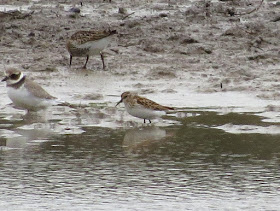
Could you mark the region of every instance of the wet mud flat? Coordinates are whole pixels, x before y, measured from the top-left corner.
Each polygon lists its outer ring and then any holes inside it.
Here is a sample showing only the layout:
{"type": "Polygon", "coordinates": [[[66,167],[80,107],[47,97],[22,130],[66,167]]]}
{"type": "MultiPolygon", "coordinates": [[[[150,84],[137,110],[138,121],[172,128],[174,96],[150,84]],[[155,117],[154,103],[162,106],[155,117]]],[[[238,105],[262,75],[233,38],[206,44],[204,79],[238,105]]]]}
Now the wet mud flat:
{"type": "MultiPolygon", "coordinates": [[[[69,68],[69,56],[64,44],[69,36],[78,30],[103,29],[115,29],[119,32],[114,42],[107,50],[105,61],[108,67],[106,75],[117,81],[132,82],[128,85],[120,85],[111,90],[99,90],[101,95],[114,94],[118,95],[126,90],[135,90],[143,94],[155,94],[159,92],[173,92],[175,96],[179,88],[187,91],[208,92],[235,91],[244,92],[261,98],[279,100],[279,22],[277,18],[279,7],[276,1],[265,1],[257,11],[244,15],[253,9],[258,7],[261,1],[167,1],[163,0],[142,2],[122,1],[104,2],[100,0],[95,2],[87,1],[75,1],[45,1],[1,1],[1,57],[2,73],[9,66],[17,67],[28,73],[48,87],[50,92],[56,92],[60,90],[52,90],[52,86],[68,86],[77,75],[86,76],[81,80],[86,83],[95,77],[96,72],[102,72],[102,65],[99,57],[90,58],[87,72],[81,68],[85,58],[74,58],[73,67],[69,68]],[[68,11],[74,6],[81,11],[76,14],[68,11]]],[[[76,92],[82,95],[89,94],[87,88],[77,83],[76,92]]],[[[92,92],[96,92],[97,85],[91,84],[92,92]]]]}

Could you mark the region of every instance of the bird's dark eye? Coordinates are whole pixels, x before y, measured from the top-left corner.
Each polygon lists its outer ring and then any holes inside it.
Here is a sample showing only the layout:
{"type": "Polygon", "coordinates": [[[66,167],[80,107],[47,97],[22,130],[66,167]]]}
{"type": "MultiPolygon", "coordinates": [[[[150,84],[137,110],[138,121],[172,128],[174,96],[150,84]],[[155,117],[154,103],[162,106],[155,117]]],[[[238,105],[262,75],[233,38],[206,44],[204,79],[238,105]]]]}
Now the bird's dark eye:
{"type": "Polygon", "coordinates": [[[11,74],[10,77],[11,79],[15,80],[19,78],[19,74],[11,74]]]}

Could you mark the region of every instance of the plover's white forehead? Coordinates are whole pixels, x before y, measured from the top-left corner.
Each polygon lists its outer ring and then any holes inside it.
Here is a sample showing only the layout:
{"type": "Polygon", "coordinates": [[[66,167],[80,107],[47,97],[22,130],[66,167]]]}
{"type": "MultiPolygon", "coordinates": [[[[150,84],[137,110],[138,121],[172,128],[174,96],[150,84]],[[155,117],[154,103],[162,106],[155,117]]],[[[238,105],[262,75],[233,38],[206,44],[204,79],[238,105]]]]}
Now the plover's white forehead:
{"type": "Polygon", "coordinates": [[[8,69],[4,72],[6,72],[6,77],[1,81],[6,81],[7,84],[10,85],[18,83],[24,76],[21,71],[18,70],[14,68],[9,68],[11,69],[8,69]]]}
{"type": "Polygon", "coordinates": [[[16,75],[20,75],[21,73],[22,72],[14,68],[10,68],[5,71],[6,72],[6,76],[10,76],[14,74],[16,75]]]}

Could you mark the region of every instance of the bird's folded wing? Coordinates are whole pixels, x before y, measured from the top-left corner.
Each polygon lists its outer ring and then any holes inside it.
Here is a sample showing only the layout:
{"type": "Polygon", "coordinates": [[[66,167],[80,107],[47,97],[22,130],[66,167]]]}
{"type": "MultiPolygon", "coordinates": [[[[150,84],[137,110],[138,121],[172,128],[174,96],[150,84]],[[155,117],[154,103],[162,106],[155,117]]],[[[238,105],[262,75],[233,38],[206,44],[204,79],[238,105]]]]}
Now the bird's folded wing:
{"type": "Polygon", "coordinates": [[[56,98],[52,96],[41,87],[40,85],[33,81],[28,79],[26,79],[25,83],[25,87],[35,96],[39,98],[52,99],[56,99],[56,98]]]}

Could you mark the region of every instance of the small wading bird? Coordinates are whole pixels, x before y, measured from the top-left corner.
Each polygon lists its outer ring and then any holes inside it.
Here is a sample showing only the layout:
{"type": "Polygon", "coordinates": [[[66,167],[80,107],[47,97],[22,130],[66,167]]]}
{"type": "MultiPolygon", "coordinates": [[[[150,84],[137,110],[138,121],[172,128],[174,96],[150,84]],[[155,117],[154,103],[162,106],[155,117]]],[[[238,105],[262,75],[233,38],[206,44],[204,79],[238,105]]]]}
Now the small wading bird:
{"type": "Polygon", "coordinates": [[[130,92],[125,92],[121,94],[121,99],[116,105],[116,106],[123,102],[124,102],[127,112],[131,115],[139,118],[144,119],[144,123],[146,123],[146,118],[151,124],[151,120],[162,116],[166,114],[166,111],[170,110],[174,110],[174,108],[165,106],[163,106],[153,101],[143,97],[133,94],[130,92]]]}
{"type": "Polygon", "coordinates": [[[70,55],[70,65],[71,67],[73,57],[86,57],[86,61],[83,67],[85,70],[90,55],[100,55],[101,57],[102,62],[103,66],[103,70],[105,69],[105,65],[104,58],[102,51],[103,50],[112,42],[113,35],[117,33],[116,30],[110,31],[79,31],[75,33],[68,39],[66,43],[66,47],[70,55]]]}
{"type": "Polygon", "coordinates": [[[52,96],[43,89],[40,85],[33,81],[29,79],[20,71],[14,68],[11,68],[6,71],[6,75],[2,80],[2,82],[6,82],[8,96],[12,101],[15,106],[21,108],[26,109],[29,111],[36,111],[47,108],[48,107],[54,104],[56,98],[52,96]]]}

